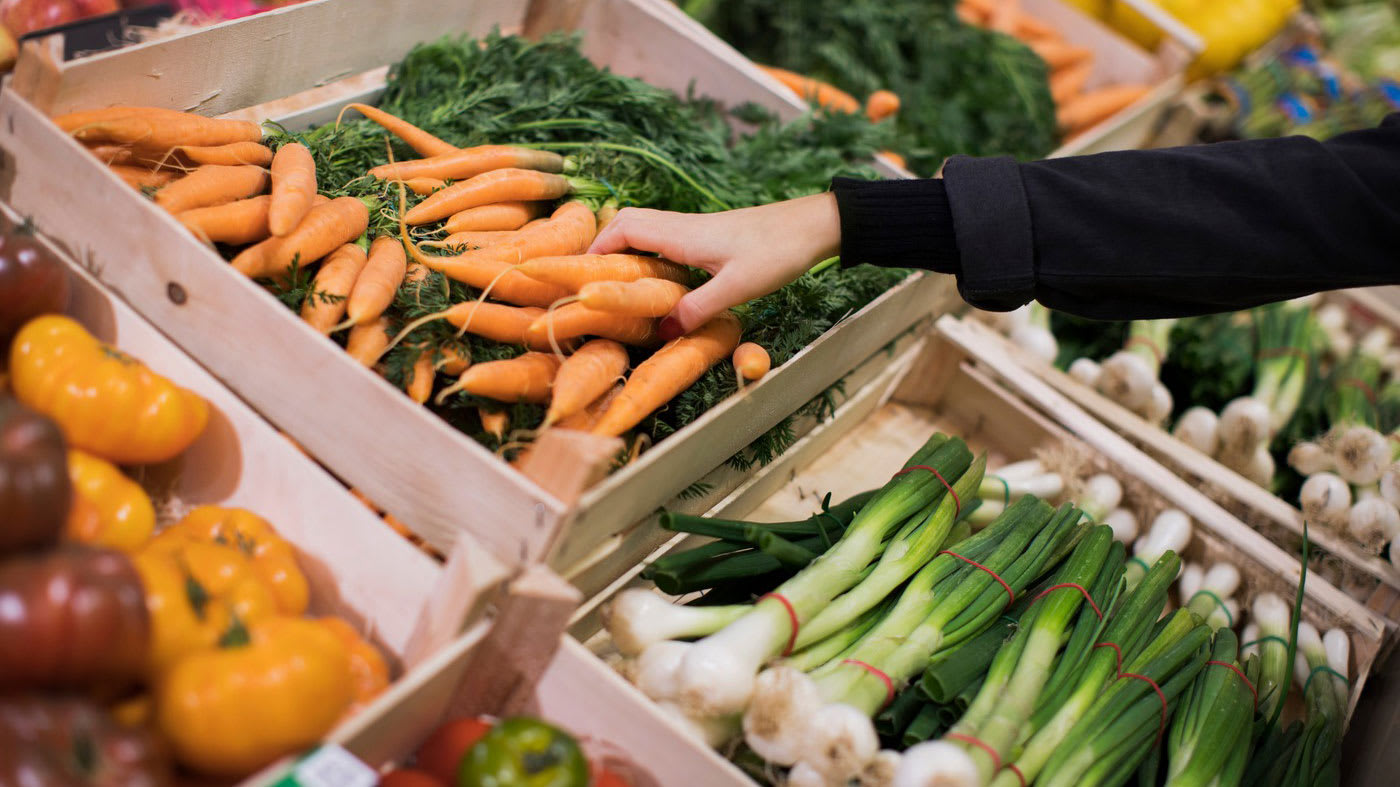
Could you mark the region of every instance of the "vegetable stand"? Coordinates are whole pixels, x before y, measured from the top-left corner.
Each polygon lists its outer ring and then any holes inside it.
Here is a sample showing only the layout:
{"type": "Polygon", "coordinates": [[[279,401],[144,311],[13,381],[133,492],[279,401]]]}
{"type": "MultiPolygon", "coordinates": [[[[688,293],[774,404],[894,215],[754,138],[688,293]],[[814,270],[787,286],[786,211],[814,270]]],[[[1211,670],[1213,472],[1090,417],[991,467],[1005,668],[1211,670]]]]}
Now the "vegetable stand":
{"type": "MultiPolygon", "coordinates": [[[[63,64],[32,50],[1,100],[7,119],[4,144],[17,166],[5,198],[94,264],[99,276],[338,474],[446,552],[459,528],[473,532],[503,560],[549,555],[556,566],[567,567],[594,551],[602,540],[683,490],[917,322],[951,293],[946,282],[915,275],[854,314],[739,397],[723,401],[687,429],[592,489],[575,506],[517,472],[364,370],[227,265],[148,201],[138,198],[48,123],[44,114],[120,102],[267,117],[293,126],[332,120],[340,105],[374,95],[389,63],[418,42],[454,28],[480,34],[495,26],[512,31],[527,23],[527,9],[519,3],[456,4],[449,15],[433,2],[385,9],[380,3],[311,2],[181,36],[63,64]],[[329,28],[377,43],[369,48],[336,46],[318,32],[329,28]],[[385,24],[384,13],[421,20],[413,25],[385,24]],[[287,61],[274,79],[264,79],[264,65],[287,61]],[[63,188],[49,187],[55,166],[65,172],[63,188]]],[[[629,32],[613,46],[587,49],[593,57],[619,57],[617,65],[678,90],[696,80],[696,90],[727,102],[754,101],[795,114],[793,102],[772,92],[751,67],[657,2],[593,3],[576,19],[588,48],[596,35],[609,42],[625,11],[629,32]]],[[[536,15],[536,28],[569,16],[563,15],[536,15]]]]}
{"type": "MultiPolygon", "coordinates": [[[[833,502],[881,485],[929,435],[939,431],[966,439],[972,451],[989,451],[989,464],[1014,461],[1039,453],[1075,454],[1083,473],[1108,471],[1121,479],[1125,504],[1144,521],[1168,508],[1179,509],[1194,521],[1190,541],[1182,551],[1183,561],[1198,563],[1230,562],[1244,578],[1239,605],[1266,592],[1291,597],[1299,574],[1299,563],[1239,523],[1232,516],[1160,468],[1121,438],[1099,435],[1083,442],[1078,420],[1087,416],[1036,381],[1002,377],[955,337],[958,326],[943,321],[940,332],[899,354],[901,358],[781,457],[706,512],[712,518],[761,522],[796,522],[822,509],[825,495],[833,502]]],[[[1308,577],[1302,617],[1320,627],[1340,627],[1350,635],[1354,660],[1348,714],[1354,707],[1383,644],[1384,621],[1317,577],[1308,577]]],[[[652,584],[642,579],[644,567],[640,566],[580,608],[573,630],[595,652],[609,661],[615,659],[614,641],[602,629],[609,605],[652,584]]],[[[681,532],[646,561],[652,563],[709,541],[681,532]]],[[[625,670],[647,670],[645,658],[625,670]]]]}
{"type": "MultiPolygon", "coordinates": [[[[310,585],[310,615],[336,615],[374,642],[390,663],[394,680],[380,695],[336,726],[324,737],[374,767],[404,758],[447,713],[536,713],[583,738],[605,743],[640,763],[661,785],[707,770],[723,773],[728,766],[713,753],[693,744],[560,630],[578,598],[575,591],[538,564],[514,575],[466,535],[458,538],[456,551],[442,566],[374,516],[342,486],[67,255],[44,243],[66,266],[72,287],[69,313],[91,331],[209,402],[211,416],[205,431],[178,460],[148,467],[137,477],[156,494],[161,526],[201,505],[246,508],[267,518],[292,545],[310,585]]],[[[292,765],[284,763],[270,766],[247,780],[246,784],[274,784],[292,765]]]]}
{"type": "MultiPolygon", "coordinates": [[[[1018,364],[1146,451],[1149,455],[1198,484],[1203,492],[1271,540],[1294,553],[1300,547],[1304,520],[1298,507],[1195,449],[1089,386],[1029,353],[980,323],[969,320],[957,332],[1002,364],[1018,364]]],[[[1318,557],[1339,562],[1343,578],[1338,584],[1387,619],[1391,634],[1400,613],[1400,576],[1385,559],[1365,553],[1353,543],[1317,526],[1308,531],[1318,557]]],[[[1323,298],[1345,306],[1353,327],[1361,331],[1377,325],[1389,325],[1395,310],[1365,290],[1330,293],[1323,298]]]]}

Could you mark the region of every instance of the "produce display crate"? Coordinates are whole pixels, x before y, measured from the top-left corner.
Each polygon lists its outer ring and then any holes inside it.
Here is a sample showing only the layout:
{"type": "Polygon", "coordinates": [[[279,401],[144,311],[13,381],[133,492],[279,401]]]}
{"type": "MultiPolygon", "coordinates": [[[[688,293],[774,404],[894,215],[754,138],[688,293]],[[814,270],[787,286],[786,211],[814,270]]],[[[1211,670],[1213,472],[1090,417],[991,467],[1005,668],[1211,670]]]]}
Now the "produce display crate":
{"type": "MultiPolygon", "coordinates": [[[[1000,461],[1028,458],[1038,449],[1069,444],[1079,449],[1095,472],[1111,471],[1123,481],[1128,502],[1143,511],[1179,508],[1193,520],[1193,537],[1182,557],[1195,562],[1230,561],[1243,575],[1242,608],[1257,593],[1269,591],[1293,599],[1300,573],[1299,561],[1283,552],[1120,437],[1107,430],[1032,375],[1002,375],[998,367],[983,364],[977,349],[965,340],[961,324],[944,317],[936,332],[904,350],[877,378],[777,460],[706,512],[709,516],[756,521],[791,521],[817,512],[827,492],[835,501],[880,485],[936,430],[964,438],[974,450],[985,450],[1000,461]]],[[[1354,712],[1383,647],[1384,621],[1339,590],[1313,576],[1307,582],[1302,617],[1322,629],[1340,627],[1349,633],[1352,646],[1350,714],[1354,712]]],[[[600,608],[625,587],[647,587],[639,566],[580,607],[570,630],[603,660],[613,657],[611,642],[601,627],[600,608]]],[[[651,558],[699,542],[695,537],[678,533],[651,558]]]]}
{"type": "MultiPolygon", "coordinates": [[[[444,567],[388,527],[332,477],[69,256],[44,241],[69,266],[72,295],[68,312],[97,337],[137,357],[157,372],[204,397],[210,405],[210,423],[203,435],[177,460],[149,468],[138,478],[157,493],[163,523],[191,507],[206,504],[247,508],[268,519],[294,546],[311,586],[310,614],[340,616],[376,642],[392,664],[396,680],[378,699],[339,725],[326,739],[373,766],[404,759],[447,715],[533,712],[583,738],[599,740],[628,755],[662,785],[683,783],[690,773],[732,768],[714,753],[696,745],[640,695],[561,631],[580,595],[540,565],[529,567],[516,575],[465,536],[444,567]]],[[[283,762],[249,778],[244,785],[275,784],[291,765],[283,762]]],[[[6,219],[19,217],[5,205],[6,219]]]]}
{"type": "MultiPolygon", "coordinates": [[[[1303,516],[1297,505],[1278,497],[1218,461],[1177,440],[1170,433],[1044,361],[1029,354],[987,326],[968,319],[958,329],[958,334],[1002,367],[1017,366],[1040,379],[1194,485],[1241,520],[1292,554],[1298,554],[1302,544],[1303,516]]],[[[1388,620],[1389,636],[1394,637],[1400,618],[1400,573],[1385,559],[1366,553],[1348,541],[1319,527],[1307,531],[1315,552],[1326,552],[1328,569],[1341,569],[1343,580],[1336,584],[1388,620]]],[[[1329,292],[1323,298],[1345,305],[1355,326],[1388,325],[1400,333],[1400,311],[1366,289],[1329,292]]]]}
{"type": "Polygon", "coordinates": [[[1048,158],[1052,158],[1142,148],[1152,139],[1172,103],[1185,86],[1185,68],[1204,47],[1200,37],[1148,0],[1121,0],[1157,26],[1164,33],[1157,52],[1149,52],[1100,21],[1061,0],[1023,0],[1022,6],[1027,13],[1059,30],[1070,43],[1091,49],[1095,56],[1093,71],[1086,86],[1089,90],[1111,84],[1147,84],[1153,86],[1150,92],[1128,107],[1060,145],[1048,158]]]}
{"type": "Polygon", "coordinates": [[[11,165],[0,194],[93,267],[98,277],[332,470],[447,553],[458,531],[472,532],[503,561],[548,558],[555,566],[570,567],[708,472],[938,308],[939,299],[955,299],[950,279],[915,274],[836,326],[790,361],[575,500],[525,477],[339,351],[254,283],[237,274],[154,204],[137,196],[45,117],[81,107],[135,104],[275,119],[293,127],[330,120],[342,104],[378,95],[388,67],[415,44],[451,32],[575,30],[582,35],[585,53],[599,63],[674,90],[694,89],[730,105],[752,100],[793,116],[803,108],[776,91],[754,67],[661,0],[526,3],[484,0],[449,4],[418,0],[387,4],[363,0],[316,0],[261,15],[66,63],[55,55],[59,42],[29,46],[0,102],[0,145],[11,165]]]}

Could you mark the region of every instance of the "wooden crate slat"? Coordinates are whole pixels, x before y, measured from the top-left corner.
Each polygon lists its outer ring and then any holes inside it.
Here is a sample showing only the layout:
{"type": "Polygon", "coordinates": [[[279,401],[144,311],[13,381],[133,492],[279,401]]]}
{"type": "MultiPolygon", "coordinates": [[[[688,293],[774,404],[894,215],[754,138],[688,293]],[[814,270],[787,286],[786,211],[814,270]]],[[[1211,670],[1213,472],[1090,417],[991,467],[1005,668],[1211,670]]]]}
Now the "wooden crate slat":
{"type": "Polygon", "coordinates": [[[371,69],[401,58],[413,45],[455,32],[487,33],[496,25],[513,30],[523,22],[524,4],[518,0],[396,0],[392,2],[344,2],[340,0],[314,0],[166,38],[98,54],[61,65],[61,85],[41,108],[52,114],[119,104],[156,106],[215,115],[275,99],[371,69]]]}

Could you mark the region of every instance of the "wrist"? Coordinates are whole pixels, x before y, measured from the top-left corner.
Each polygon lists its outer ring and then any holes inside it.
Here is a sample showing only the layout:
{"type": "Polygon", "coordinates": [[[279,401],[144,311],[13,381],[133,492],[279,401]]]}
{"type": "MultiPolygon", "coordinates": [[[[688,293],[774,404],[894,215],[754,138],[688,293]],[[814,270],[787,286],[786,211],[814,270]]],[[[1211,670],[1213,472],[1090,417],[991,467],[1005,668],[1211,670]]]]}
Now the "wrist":
{"type": "Polygon", "coordinates": [[[835,195],[829,191],[796,199],[791,202],[799,212],[799,220],[796,228],[802,237],[809,241],[810,256],[813,263],[838,255],[841,247],[841,223],[840,210],[835,195]]]}

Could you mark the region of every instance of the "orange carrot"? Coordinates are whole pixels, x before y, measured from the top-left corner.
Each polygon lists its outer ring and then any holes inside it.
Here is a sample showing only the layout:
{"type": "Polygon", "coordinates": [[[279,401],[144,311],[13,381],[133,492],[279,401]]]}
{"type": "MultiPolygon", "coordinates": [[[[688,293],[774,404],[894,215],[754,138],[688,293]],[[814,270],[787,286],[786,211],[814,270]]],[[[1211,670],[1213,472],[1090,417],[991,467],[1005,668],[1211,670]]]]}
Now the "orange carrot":
{"type": "Polygon", "coordinates": [[[458,247],[481,248],[515,239],[520,231],[498,231],[468,231],[456,232],[439,241],[424,241],[419,245],[430,248],[449,248],[458,247]]]}
{"type": "Polygon", "coordinates": [[[509,241],[447,257],[430,257],[413,247],[413,259],[453,279],[480,289],[491,287],[491,295],[499,300],[526,306],[546,306],[569,294],[563,288],[539,281],[510,268],[514,264],[540,256],[581,253],[591,243],[596,231],[594,214],[580,202],[568,202],[557,209],[549,221],[528,229],[519,230],[519,235],[509,241]]]}
{"type": "Polygon", "coordinates": [[[1009,35],[1013,35],[1016,28],[1016,22],[1021,13],[1019,0],[999,0],[994,9],[988,18],[987,25],[989,29],[1009,35]]]}
{"type": "Polygon", "coordinates": [[[740,342],[742,330],[737,318],[726,311],[692,333],[668,343],[634,370],[621,393],[617,396],[591,431],[596,435],[618,436],[636,426],[647,416],[694,383],[713,365],[729,357],[740,342]]]}
{"type": "Polygon", "coordinates": [[[301,317],[319,332],[328,334],[344,315],[346,310],[346,301],[355,281],[367,263],[365,251],[353,243],[346,243],[330,255],[316,275],[310,293],[301,307],[301,317]]]}
{"type": "Polygon", "coordinates": [[[457,152],[457,147],[407,122],[376,107],[360,103],[351,103],[345,109],[355,109],[373,122],[379,125],[402,140],[422,156],[435,156],[457,152]]]}
{"type": "Polygon", "coordinates": [[[508,201],[470,208],[453,214],[444,225],[448,233],[475,231],[517,230],[539,215],[543,206],[539,203],[516,201],[508,201]]]}
{"type": "Polygon", "coordinates": [[[440,357],[437,363],[437,368],[446,374],[458,376],[471,365],[471,357],[469,351],[465,346],[455,345],[449,345],[438,349],[440,357]]]}
{"type": "Polygon", "coordinates": [[[137,189],[159,187],[165,186],[180,177],[179,173],[166,170],[152,171],[148,169],[120,164],[113,164],[108,167],[124,181],[129,185],[137,189]]]}
{"type": "Polygon", "coordinates": [[[268,212],[271,199],[267,194],[217,206],[197,208],[180,212],[177,217],[192,233],[204,241],[240,245],[256,243],[269,237],[268,212]]]}
{"type": "Polygon", "coordinates": [[[188,175],[160,189],[154,196],[154,201],[163,208],[173,214],[196,208],[218,205],[253,196],[262,192],[267,186],[267,173],[262,168],[250,165],[236,166],[209,165],[200,167],[188,175]]]}
{"type": "Polygon", "coordinates": [[[406,187],[416,195],[424,196],[444,187],[446,182],[441,179],[435,178],[420,177],[409,179],[403,182],[406,187]]]}
{"type": "Polygon", "coordinates": [[[405,389],[411,399],[418,404],[425,404],[431,397],[435,373],[433,362],[433,351],[430,347],[420,352],[415,362],[405,380],[405,389]]]}
{"type": "Polygon", "coordinates": [[[606,339],[595,339],[586,343],[562,362],[554,382],[553,393],[541,428],[546,428],[585,409],[589,404],[605,394],[626,371],[628,364],[627,350],[618,342],[606,339]]]}
{"type": "Polygon", "coordinates": [[[691,290],[683,284],[661,278],[645,278],[630,282],[605,281],[588,283],[578,291],[578,302],[587,308],[612,314],[640,317],[663,317],[670,314],[682,297],[691,290]]]}
{"type": "Polygon", "coordinates": [[[301,268],[306,268],[341,246],[358,238],[367,229],[369,216],[368,209],[359,199],[352,197],[341,197],[313,208],[293,232],[282,238],[270,238],[242,251],[232,260],[233,267],[251,278],[264,278],[283,275],[296,260],[301,268]]]}
{"type": "Polygon", "coordinates": [[[486,172],[437,191],[408,211],[403,218],[407,224],[416,225],[438,221],[470,208],[506,201],[527,200],[554,200],[569,194],[572,188],[569,179],[560,175],[519,168],[507,168],[486,172]]]}
{"type": "Polygon", "coordinates": [[[596,400],[588,405],[582,410],[570,416],[561,419],[554,424],[554,428],[570,429],[580,431],[591,431],[616,396],[622,391],[624,386],[618,382],[596,400]]]}
{"type": "Polygon", "coordinates": [[[105,164],[118,165],[143,166],[150,169],[156,162],[147,160],[130,147],[118,145],[94,145],[87,147],[88,152],[105,164]]]}
{"type": "Polygon", "coordinates": [[[1108,118],[1137,101],[1149,92],[1150,88],[1142,85],[1117,85],[1096,90],[1085,93],[1072,100],[1059,109],[1057,113],[1058,124],[1062,130],[1070,133],[1090,127],[1108,118]]]}
{"type": "Polygon", "coordinates": [[[103,142],[141,146],[147,148],[166,150],[182,145],[209,146],[227,145],[245,141],[258,142],[262,137],[262,130],[257,124],[245,121],[214,119],[188,113],[154,112],[147,110],[143,112],[133,112],[77,125],[71,132],[74,137],[85,142],[103,142]]]}
{"type": "Polygon", "coordinates": [[[133,106],[116,106],[98,109],[77,111],[50,118],[62,130],[70,133],[82,127],[123,117],[145,114],[150,115],[166,115],[172,118],[178,117],[184,114],[174,110],[153,107],[133,106]]]}
{"type": "Polygon", "coordinates": [[[771,357],[763,347],[753,342],[745,342],[736,348],[732,357],[733,364],[741,380],[755,381],[760,379],[771,370],[771,357]]]}
{"type": "Polygon", "coordinates": [[[499,442],[504,439],[510,423],[510,415],[508,410],[504,409],[482,407],[478,409],[478,414],[484,430],[495,437],[499,442]]]}
{"type": "Polygon", "coordinates": [[[1057,41],[1036,41],[1028,44],[1029,48],[1042,58],[1052,71],[1093,57],[1092,50],[1057,41]]]}
{"type": "Polygon", "coordinates": [[[1014,35],[1023,41],[1032,42],[1046,40],[1059,40],[1064,38],[1057,29],[1025,13],[1021,13],[1015,20],[1014,35]]]}
{"type": "Polygon", "coordinates": [[[847,113],[856,113],[861,111],[861,105],[854,97],[830,84],[784,69],[763,65],[757,66],[805,100],[829,110],[847,113]]]}
{"type": "Polygon", "coordinates": [[[560,365],[559,358],[550,353],[528,352],[513,359],[475,364],[466,370],[455,384],[443,390],[436,399],[440,403],[452,394],[462,391],[503,402],[524,402],[543,404],[549,400],[551,387],[560,365]]]}
{"type": "Polygon", "coordinates": [[[311,209],[311,202],[317,191],[315,162],[309,150],[301,143],[291,143],[281,147],[274,157],[271,167],[271,205],[269,211],[269,226],[273,236],[284,237],[297,227],[311,209]]]}
{"type": "Polygon", "coordinates": [[[392,302],[406,274],[406,256],[401,242],[397,237],[387,235],[376,238],[371,245],[366,265],[357,278],[347,300],[346,311],[347,325],[358,325],[378,319],[392,302]]]}
{"type": "Polygon", "coordinates": [[[619,211],[618,206],[610,201],[599,208],[596,213],[597,227],[599,233],[615,218],[619,211]]]}
{"type": "Polygon", "coordinates": [[[184,145],[174,148],[174,152],[180,155],[185,160],[195,165],[249,165],[265,167],[273,162],[273,150],[258,142],[245,141],[216,146],[202,146],[184,145]]]}
{"type": "Polygon", "coordinates": [[[907,168],[907,162],[904,156],[894,151],[889,150],[885,150],[878,153],[885,158],[892,164],[901,168],[907,168]]]}
{"type": "Polygon", "coordinates": [[[874,92],[867,98],[865,109],[868,118],[873,122],[879,122],[894,115],[899,109],[901,104],[899,96],[891,91],[882,89],[874,92]]]}
{"type": "Polygon", "coordinates": [[[1049,82],[1054,102],[1057,107],[1065,104],[1082,92],[1092,70],[1092,61],[1085,60],[1070,65],[1055,71],[1050,75],[1049,82]]]}
{"type": "Polygon", "coordinates": [[[579,303],[569,303],[538,318],[527,328],[526,337],[530,343],[549,342],[561,343],[567,340],[587,336],[592,336],[610,339],[630,345],[648,345],[654,343],[656,323],[655,319],[619,315],[590,309],[579,303]]]}
{"type": "Polygon", "coordinates": [[[420,327],[435,320],[444,319],[464,332],[507,344],[526,345],[532,349],[545,350],[551,349],[546,336],[535,340],[527,338],[528,329],[537,320],[544,316],[546,310],[535,307],[517,307],[483,301],[468,301],[455,304],[443,311],[421,317],[405,325],[390,344],[390,349],[420,327]]]}
{"type": "Polygon", "coordinates": [[[355,326],[350,331],[347,339],[346,350],[349,355],[365,367],[373,367],[390,341],[388,318],[381,317],[375,321],[355,326]]]}
{"type": "Polygon", "coordinates": [[[483,145],[459,150],[437,156],[376,166],[368,172],[372,177],[383,180],[405,180],[418,177],[429,177],[447,180],[465,180],[488,171],[507,168],[527,169],[555,173],[563,172],[564,158],[558,154],[547,151],[497,145],[483,145]]]}
{"type": "Polygon", "coordinates": [[[634,281],[645,278],[661,278],[677,282],[688,282],[691,274],[684,266],[655,257],[627,254],[611,254],[603,255],[578,254],[562,256],[539,256],[528,259],[516,267],[517,271],[531,278],[576,292],[588,283],[600,281],[634,281]]]}

